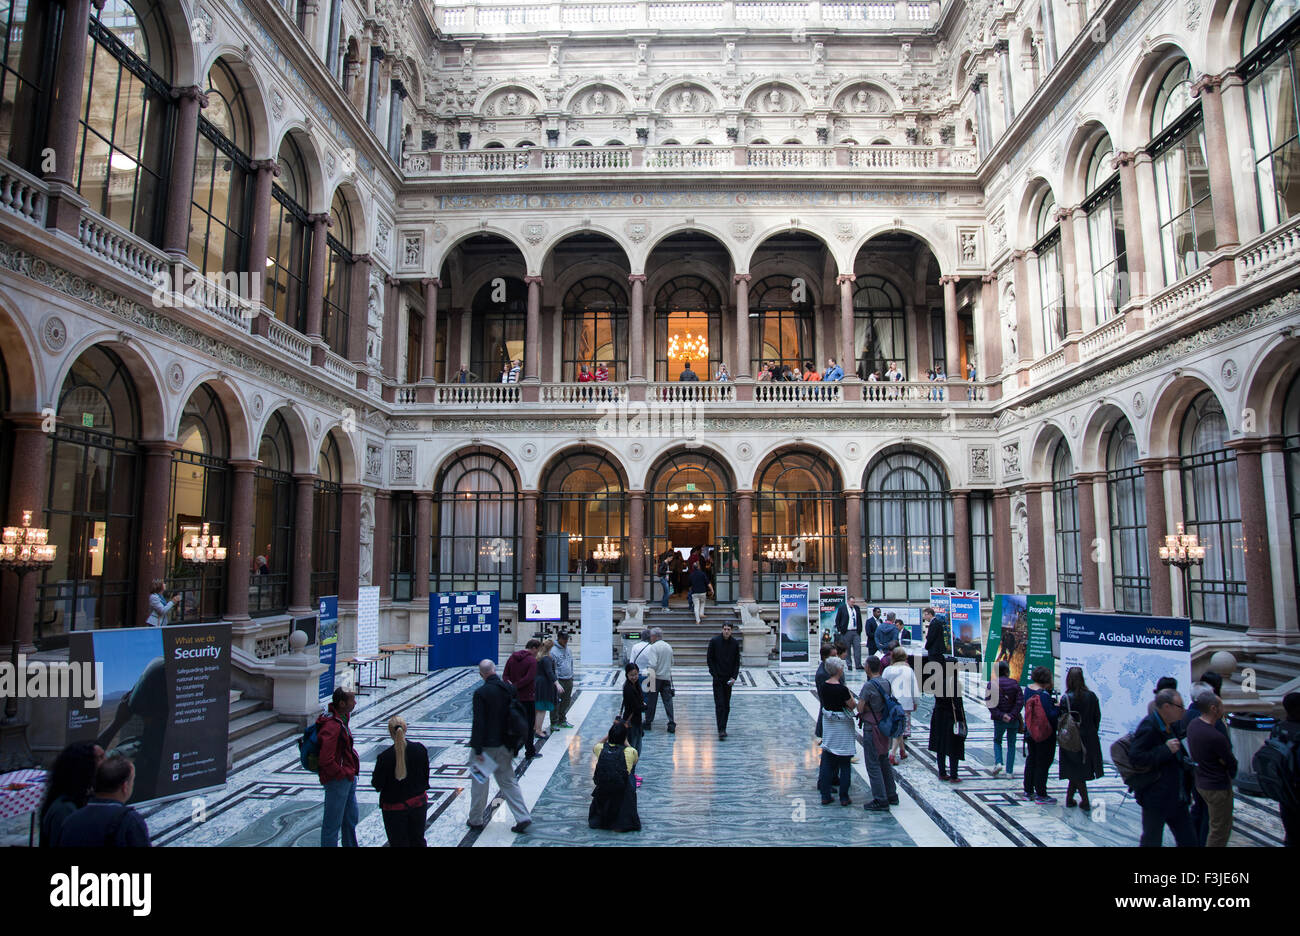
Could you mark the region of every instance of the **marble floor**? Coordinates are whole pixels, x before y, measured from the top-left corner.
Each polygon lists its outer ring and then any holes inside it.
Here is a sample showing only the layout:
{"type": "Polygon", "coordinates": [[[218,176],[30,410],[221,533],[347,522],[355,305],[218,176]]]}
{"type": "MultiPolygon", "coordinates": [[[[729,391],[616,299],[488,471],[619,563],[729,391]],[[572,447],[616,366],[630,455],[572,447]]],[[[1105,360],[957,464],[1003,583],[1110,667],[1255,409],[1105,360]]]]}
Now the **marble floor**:
{"type": "MultiPolygon", "coordinates": [[[[427,839],[431,846],[639,845],[644,846],[743,845],[1115,846],[1137,844],[1141,812],[1116,777],[1093,782],[1093,813],[1064,808],[1064,784],[1053,769],[1049,791],[1062,801],[1055,806],[1036,806],[1018,799],[1022,777],[993,777],[992,728],[971,681],[966,710],[972,720],[960,786],[939,782],[933,756],[925,752],[930,703],[926,698],[916,716],[908,756],[897,770],[900,804],[885,814],[866,813],[859,805],[871,799],[865,771],[855,764],[851,808],[822,807],[815,785],[819,751],[812,733],[817,711],[810,671],[788,669],[745,670],[734,692],[728,741],[717,739],[709,676],[702,669],[675,672],[677,733],[666,734],[662,711],[643,744],[639,801],[642,832],[621,834],[587,829],[594,744],[607,730],[618,706],[621,670],[579,671],[569,720],[576,727],[555,733],[541,746],[542,758],[517,762],[516,772],[535,822],[527,836],[513,835],[508,808],[496,807],[482,832],[466,829],[469,802],[468,745],[472,693],[479,683],[475,670],[459,669],[404,676],[360,699],[352,724],[362,762],[358,839],[363,846],[381,846],[385,840],[376,794],[368,785],[375,758],[387,745],[386,720],[396,713],[408,720],[410,738],[428,747],[432,771],[427,839]]],[[[157,846],[318,845],[322,792],[315,777],[299,768],[295,737],[238,762],[223,788],[141,810],[157,846]]],[[[1237,795],[1231,846],[1278,846],[1283,838],[1275,803],[1237,795]]],[[[0,824],[0,845],[27,844],[28,822],[21,818],[0,824]]]]}

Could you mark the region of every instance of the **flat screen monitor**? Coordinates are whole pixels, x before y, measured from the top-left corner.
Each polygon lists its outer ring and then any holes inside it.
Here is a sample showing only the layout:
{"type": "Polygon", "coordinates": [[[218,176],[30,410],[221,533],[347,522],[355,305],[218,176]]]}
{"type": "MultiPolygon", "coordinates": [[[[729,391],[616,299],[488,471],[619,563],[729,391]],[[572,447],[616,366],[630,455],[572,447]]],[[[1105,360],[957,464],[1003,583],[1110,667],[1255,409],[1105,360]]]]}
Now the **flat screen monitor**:
{"type": "Polygon", "coordinates": [[[533,622],[555,622],[568,620],[568,593],[526,593],[519,600],[519,620],[533,622]]]}

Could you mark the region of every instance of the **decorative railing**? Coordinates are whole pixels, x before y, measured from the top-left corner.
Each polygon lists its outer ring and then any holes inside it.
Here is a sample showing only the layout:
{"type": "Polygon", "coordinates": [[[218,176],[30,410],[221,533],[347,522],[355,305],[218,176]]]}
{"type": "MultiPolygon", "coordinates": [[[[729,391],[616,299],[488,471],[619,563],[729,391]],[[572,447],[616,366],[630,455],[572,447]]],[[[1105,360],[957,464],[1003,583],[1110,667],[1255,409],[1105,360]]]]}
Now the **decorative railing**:
{"type": "Polygon", "coordinates": [[[943,169],[972,170],[978,166],[978,155],[976,151],[967,149],[949,149],[918,146],[893,146],[874,145],[851,147],[847,149],[850,168],[877,171],[897,170],[902,171],[914,171],[943,169]]]}
{"type": "Polygon", "coordinates": [[[5,164],[0,166],[0,208],[43,227],[45,223],[46,209],[48,199],[44,184],[13,166],[5,164]]]}
{"type": "Polygon", "coordinates": [[[1238,283],[1247,283],[1267,275],[1284,266],[1293,265],[1300,256],[1300,214],[1280,227],[1267,232],[1259,238],[1242,248],[1238,255],[1238,283]]]}
{"type": "MultiPolygon", "coordinates": [[[[935,381],[904,381],[900,382],[880,381],[862,383],[862,397],[865,402],[872,403],[948,402],[951,396],[950,388],[947,382],[935,381]]],[[[977,392],[982,391],[982,384],[967,385],[963,383],[959,386],[968,386],[977,392]]]]}
{"type": "Polygon", "coordinates": [[[1035,362],[1030,366],[1030,379],[1031,385],[1037,385],[1064,371],[1066,366],[1065,353],[1064,348],[1060,348],[1035,362]]]}
{"type": "Polygon", "coordinates": [[[1211,273],[1209,268],[1205,268],[1181,280],[1148,301],[1145,313],[1145,325],[1148,330],[1160,324],[1193,311],[1209,298],[1212,292],[1211,273]]]}
{"type": "Polygon", "coordinates": [[[754,384],[754,398],[756,402],[777,404],[794,403],[838,403],[843,401],[843,387],[839,382],[759,382],[754,384]]]}
{"type": "Polygon", "coordinates": [[[302,334],[277,319],[271,318],[268,325],[267,339],[273,347],[298,360],[309,363],[311,358],[311,348],[309,342],[302,334]]]}
{"type": "Polygon", "coordinates": [[[750,167],[773,169],[809,169],[826,168],[834,165],[834,149],[830,147],[809,147],[789,145],[777,146],[753,146],[748,149],[748,163],[750,167]]]}
{"type": "Polygon", "coordinates": [[[545,170],[601,170],[629,168],[632,164],[631,151],[623,147],[574,147],[561,149],[547,149],[542,151],[542,165],[545,170]]]}
{"type": "Polygon", "coordinates": [[[448,152],[442,154],[442,172],[450,174],[477,174],[512,173],[530,168],[531,157],[528,149],[487,149],[476,151],[448,152]]]}
{"type": "Polygon", "coordinates": [[[647,402],[668,403],[727,403],[735,401],[735,384],[728,382],[658,382],[647,384],[646,398],[647,402]]]}
{"type": "Polygon", "coordinates": [[[418,402],[416,385],[400,385],[395,388],[394,402],[398,404],[413,404],[418,402]]]}
{"type": "Polygon", "coordinates": [[[732,168],[736,165],[732,147],[720,146],[657,146],[647,148],[645,162],[646,168],[675,170],[688,169],[720,170],[732,168]]]}
{"type": "Polygon", "coordinates": [[[1127,322],[1123,316],[1117,316],[1103,323],[1082,337],[1079,342],[1079,355],[1081,361],[1089,360],[1102,354],[1111,348],[1122,343],[1127,332],[1127,322]]]}
{"type": "Polygon", "coordinates": [[[339,356],[327,351],[323,363],[323,369],[333,377],[348,384],[356,384],[356,370],[355,365],[339,356]]]}
{"type": "Polygon", "coordinates": [[[520,403],[520,389],[518,384],[448,384],[435,387],[434,401],[439,404],[487,405],[496,404],[508,405],[520,403]]]}
{"type": "Polygon", "coordinates": [[[164,254],[103,218],[83,211],[79,225],[79,240],[86,250],[120,269],[153,284],[158,273],[168,270],[169,262],[164,254]]]}
{"type": "Polygon", "coordinates": [[[542,384],[540,401],[548,404],[585,405],[595,406],[627,400],[627,385],[622,383],[594,382],[575,384],[542,384]]]}

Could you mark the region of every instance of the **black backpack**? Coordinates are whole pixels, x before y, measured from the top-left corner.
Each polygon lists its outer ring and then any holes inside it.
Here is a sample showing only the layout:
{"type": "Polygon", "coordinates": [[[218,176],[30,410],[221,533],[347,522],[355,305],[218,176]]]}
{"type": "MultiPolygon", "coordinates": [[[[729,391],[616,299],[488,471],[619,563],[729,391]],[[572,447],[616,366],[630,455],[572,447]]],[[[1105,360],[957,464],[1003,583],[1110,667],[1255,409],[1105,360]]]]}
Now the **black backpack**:
{"type": "Polygon", "coordinates": [[[625,757],[625,745],[615,745],[607,742],[603,747],[597,762],[593,776],[596,795],[617,795],[627,786],[628,772],[625,757]]]}
{"type": "Polygon", "coordinates": [[[1284,741],[1274,735],[1255,754],[1252,760],[1252,769],[1265,796],[1293,808],[1300,802],[1300,740],[1294,738],[1289,741],[1284,741]]]}
{"type": "Polygon", "coordinates": [[[532,728],[523,705],[517,698],[515,688],[509,684],[503,683],[507,690],[509,697],[502,737],[503,745],[514,755],[518,753],[532,728]]]}

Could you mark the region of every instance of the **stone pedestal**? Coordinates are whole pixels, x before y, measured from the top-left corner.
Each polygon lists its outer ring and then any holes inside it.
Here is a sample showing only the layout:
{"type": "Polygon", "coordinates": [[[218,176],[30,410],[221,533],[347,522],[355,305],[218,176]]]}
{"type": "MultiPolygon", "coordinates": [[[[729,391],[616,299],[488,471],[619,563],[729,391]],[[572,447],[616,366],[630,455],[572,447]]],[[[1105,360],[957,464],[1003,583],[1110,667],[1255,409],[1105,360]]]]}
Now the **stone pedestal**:
{"type": "Polygon", "coordinates": [[[295,631],[290,638],[291,652],[276,659],[273,675],[274,685],[272,705],[282,720],[295,723],[304,728],[317,717],[321,710],[319,699],[319,679],[328,667],[305,653],[306,635],[300,631],[295,631]]]}

